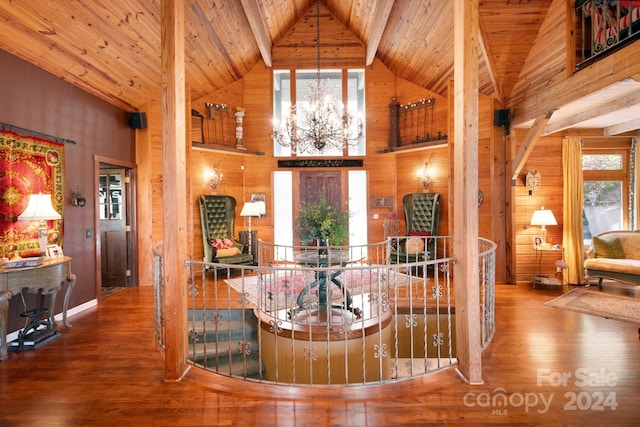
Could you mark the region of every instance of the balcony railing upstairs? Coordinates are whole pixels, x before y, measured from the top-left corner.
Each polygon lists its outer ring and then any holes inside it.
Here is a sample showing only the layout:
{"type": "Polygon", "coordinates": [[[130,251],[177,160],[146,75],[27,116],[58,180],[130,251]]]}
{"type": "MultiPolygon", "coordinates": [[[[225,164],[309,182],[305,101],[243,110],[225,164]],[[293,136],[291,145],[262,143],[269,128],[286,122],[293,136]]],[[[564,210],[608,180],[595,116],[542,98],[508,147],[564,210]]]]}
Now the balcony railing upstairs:
{"type": "MultiPolygon", "coordinates": [[[[385,383],[435,372],[456,365],[455,309],[452,274],[455,259],[450,256],[452,241],[451,237],[423,237],[437,240],[433,261],[398,264],[391,264],[389,254],[400,237],[393,237],[384,242],[362,246],[302,247],[276,245],[260,242],[258,266],[226,265],[187,261],[189,306],[188,363],[222,375],[266,383],[290,385],[365,385],[385,383]]],[[[494,243],[480,239],[479,289],[481,306],[482,349],[490,343],[494,328],[494,243]]],[[[160,339],[164,324],[155,326],[160,339]]],[[[162,315],[156,315],[156,323],[162,322],[162,315]]]]}
{"type": "Polygon", "coordinates": [[[576,14],[576,69],[583,68],[609,53],[640,37],[640,0],[576,0],[575,6],[576,14]]]}

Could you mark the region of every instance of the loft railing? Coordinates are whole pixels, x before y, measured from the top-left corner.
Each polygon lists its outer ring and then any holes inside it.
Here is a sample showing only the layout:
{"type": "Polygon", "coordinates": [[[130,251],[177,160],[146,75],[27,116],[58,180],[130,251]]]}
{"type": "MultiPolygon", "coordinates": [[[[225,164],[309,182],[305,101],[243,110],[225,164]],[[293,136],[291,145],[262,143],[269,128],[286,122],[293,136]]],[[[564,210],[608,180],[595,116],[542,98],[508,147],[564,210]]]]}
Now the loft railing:
{"type": "MultiPolygon", "coordinates": [[[[336,247],[298,247],[259,243],[258,266],[226,265],[187,261],[189,306],[188,315],[189,363],[217,374],[266,383],[292,385],[364,385],[384,383],[435,372],[456,365],[455,311],[452,272],[455,259],[450,256],[452,241],[451,237],[419,237],[425,239],[436,238],[434,260],[391,265],[389,256],[403,236],[371,245],[336,247]]],[[[481,305],[480,322],[482,326],[481,347],[486,348],[492,338],[494,329],[494,292],[495,244],[480,238],[479,290],[481,305]]],[[[156,331],[165,329],[161,316],[156,314],[156,331]]],[[[162,258],[157,250],[153,257],[162,258]]],[[[163,281],[155,279],[156,287],[163,281]]],[[[165,334],[157,332],[159,339],[165,334]]]]}
{"type": "Polygon", "coordinates": [[[640,0],[576,0],[575,6],[576,14],[576,39],[577,47],[576,69],[580,69],[590,64],[596,59],[614,51],[630,41],[638,39],[640,32],[640,0]]]}
{"type": "Polygon", "coordinates": [[[404,104],[400,104],[394,96],[390,105],[390,125],[389,148],[381,151],[384,152],[396,151],[413,147],[422,147],[442,144],[447,142],[447,135],[436,129],[435,115],[435,98],[421,99],[415,102],[404,104]]]}
{"type": "Polygon", "coordinates": [[[165,349],[165,329],[164,325],[165,320],[164,315],[164,259],[162,255],[162,245],[160,244],[153,248],[154,260],[154,322],[156,339],[161,347],[165,349]]]}

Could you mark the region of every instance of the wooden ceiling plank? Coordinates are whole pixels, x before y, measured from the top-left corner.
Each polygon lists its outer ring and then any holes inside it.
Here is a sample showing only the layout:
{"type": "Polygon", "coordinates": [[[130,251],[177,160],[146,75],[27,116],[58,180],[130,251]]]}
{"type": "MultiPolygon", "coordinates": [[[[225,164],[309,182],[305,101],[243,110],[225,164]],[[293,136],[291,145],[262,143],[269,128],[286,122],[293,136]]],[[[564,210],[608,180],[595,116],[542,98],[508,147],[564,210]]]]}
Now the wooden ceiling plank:
{"type": "Polygon", "coordinates": [[[236,69],[226,48],[211,25],[204,11],[198,3],[194,3],[193,10],[196,14],[213,42],[218,50],[223,55],[224,59],[223,64],[217,64],[220,65],[225,65],[224,70],[229,74],[230,81],[234,81],[242,77],[242,73],[237,69],[236,69]]]}
{"type": "MultiPolygon", "coordinates": [[[[47,70],[73,84],[82,79],[93,89],[88,91],[103,99],[110,99],[114,96],[125,101],[129,105],[133,105],[138,100],[147,97],[143,94],[159,90],[159,78],[157,71],[159,64],[159,55],[155,54],[155,65],[151,53],[158,50],[145,45],[139,46],[142,39],[138,38],[131,39],[126,31],[113,31],[114,27],[121,29],[130,27],[130,23],[138,21],[130,18],[128,23],[121,10],[117,16],[110,11],[89,9],[85,1],[70,9],[59,9],[59,4],[38,4],[38,16],[46,16],[45,21],[39,24],[32,19],[41,29],[35,33],[41,35],[39,43],[43,40],[50,44],[50,49],[44,53],[46,60],[59,70],[47,70]],[[52,31],[48,33],[41,32],[44,27],[51,27],[52,31]],[[65,57],[57,58],[57,53],[62,53],[65,57]],[[134,52],[130,56],[124,52],[134,52]],[[50,21],[56,24],[46,24],[50,21]],[[96,91],[104,93],[100,95],[96,91]]],[[[140,11],[139,16],[146,15],[140,11]]]]}
{"type": "MultiPolygon", "coordinates": [[[[105,73],[103,64],[92,61],[89,55],[79,56],[62,49],[62,44],[53,42],[44,49],[35,50],[27,47],[23,48],[16,47],[15,43],[11,46],[7,46],[2,48],[89,93],[113,105],[126,110],[132,110],[131,106],[135,104],[130,96],[125,96],[126,91],[122,80],[119,81],[112,76],[105,73]]],[[[19,40],[23,43],[28,44],[32,43],[37,46],[42,43],[38,34],[20,28],[15,24],[7,28],[0,26],[0,31],[7,40],[19,40]]]]}
{"type": "Polygon", "coordinates": [[[640,129],[640,117],[629,121],[608,127],[603,129],[603,134],[606,136],[613,136],[621,134],[627,132],[634,131],[640,129]]]}
{"type": "Polygon", "coordinates": [[[249,22],[250,27],[259,48],[263,61],[267,67],[272,67],[272,63],[271,50],[272,46],[268,31],[264,21],[262,18],[257,0],[241,0],[242,7],[249,22]]]}
{"type": "Polygon", "coordinates": [[[502,97],[499,85],[498,84],[495,72],[496,68],[490,50],[482,22],[480,19],[478,28],[479,36],[479,44],[488,74],[492,84],[494,92],[494,96],[501,105],[502,103],[502,97]]]}
{"type": "Polygon", "coordinates": [[[640,63],[637,59],[640,55],[640,43],[633,43],[623,49],[612,53],[608,56],[606,61],[599,61],[563,80],[553,83],[535,96],[525,97],[513,107],[514,113],[513,127],[517,127],[544,111],[566,105],[592,93],[596,92],[640,72],[640,63]]]}
{"type": "Polygon", "coordinates": [[[382,2],[378,2],[375,9],[372,28],[369,34],[366,50],[366,57],[365,62],[366,66],[372,65],[381,39],[394,3],[394,0],[389,0],[382,2]]]}
{"type": "Polygon", "coordinates": [[[624,108],[628,108],[640,104],[640,90],[623,97],[611,101],[582,111],[570,117],[568,117],[555,123],[548,124],[540,136],[545,136],[562,130],[570,128],[577,124],[624,108]]]}
{"type": "Polygon", "coordinates": [[[159,25],[159,11],[147,11],[138,9],[131,13],[131,5],[119,7],[114,3],[100,5],[89,2],[79,2],[81,6],[73,10],[74,16],[64,16],[60,19],[67,19],[68,25],[60,33],[70,44],[79,50],[92,48],[95,53],[109,68],[109,74],[113,73],[116,79],[124,81],[131,81],[130,70],[138,70],[138,76],[146,75],[157,81],[157,70],[160,64],[159,45],[159,34],[147,31],[148,25],[142,25],[140,32],[134,28],[147,21],[154,25],[159,25]],[[114,27],[122,31],[113,31],[114,27]]]}

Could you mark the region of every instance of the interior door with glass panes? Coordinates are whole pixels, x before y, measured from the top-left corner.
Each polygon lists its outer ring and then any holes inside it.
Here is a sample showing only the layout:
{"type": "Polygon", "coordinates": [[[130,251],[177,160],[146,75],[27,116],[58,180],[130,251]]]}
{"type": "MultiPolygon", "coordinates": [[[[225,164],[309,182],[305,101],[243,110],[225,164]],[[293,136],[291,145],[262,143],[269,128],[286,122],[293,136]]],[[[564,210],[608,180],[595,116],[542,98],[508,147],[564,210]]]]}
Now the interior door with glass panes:
{"type": "Polygon", "coordinates": [[[99,179],[99,201],[101,256],[102,269],[102,287],[127,287],[127,245],[126,202],[125,169],[101,169],[99,179]]]}

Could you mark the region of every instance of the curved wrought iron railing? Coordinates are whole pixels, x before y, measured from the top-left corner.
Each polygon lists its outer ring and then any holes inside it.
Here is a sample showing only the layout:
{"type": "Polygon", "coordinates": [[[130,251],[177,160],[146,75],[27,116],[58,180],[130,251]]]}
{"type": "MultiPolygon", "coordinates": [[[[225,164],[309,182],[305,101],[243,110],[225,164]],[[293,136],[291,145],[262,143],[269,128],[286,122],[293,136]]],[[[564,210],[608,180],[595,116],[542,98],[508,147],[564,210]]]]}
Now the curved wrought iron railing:
{"type": "MultiPolygon", "coordinates": [[[[452,237],[421,237],[426,248],[427,239],[437,239],[432,260],[425,251],[420,253],[426,260],[396,264],[390,262],[399,242],[407,236],[398,236],[379,243],[357,246],[286,246],[259,242],[258,265],[243,266],[187,261],[188,281],[189,363],[215,373],[260,382],[290,385],[364,385],[390,382],[434,372],[456,365],[455,312],[452,273],[455,260],[451,255],[452,237]]],[[[494,328],[494,295],[495,243],[479,238],[479,265],[482,336],[480,344],[484,350],[491,340],[494,328]]],[[[156,336],[164,344],[162,305],[161,254],[156,250],[156,336]]]]}

